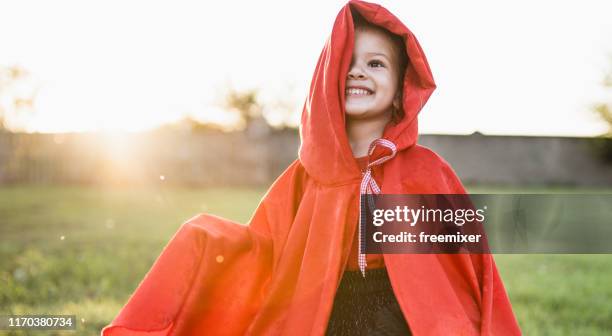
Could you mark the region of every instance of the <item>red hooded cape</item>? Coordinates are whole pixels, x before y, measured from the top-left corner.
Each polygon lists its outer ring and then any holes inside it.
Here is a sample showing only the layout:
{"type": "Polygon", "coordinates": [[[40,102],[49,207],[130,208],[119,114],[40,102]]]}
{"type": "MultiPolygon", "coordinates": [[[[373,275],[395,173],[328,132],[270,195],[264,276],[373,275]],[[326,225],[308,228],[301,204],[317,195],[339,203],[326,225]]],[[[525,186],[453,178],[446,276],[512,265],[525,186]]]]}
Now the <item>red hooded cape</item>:
{"type": "MultiPolygon", "coordinates": [[[[351,60],[354,38],[352,10],[356,10],[368,21],[402,37],[405,41],[409,63],[403,82],[403,105],[405,116],[398,124],[386,126],[383,137],[395,143],[398,151],[396,157],[373,169],[383,169],[384,181],[377,181],[384,194],[442,194],[465,193],[464,188],[448,164],[432,151],[417,144],[417,115],[436,87],[424,53],[414,35],[391,13],[379,5],[352,0],[341,9],[318,61],[301,119],[299,156],[273,184],[262,199],[247,226],[208,214],[198,215],[182,225],[118,315],[101,333],[106,336],[131,335],[323,335],[326,330],[336,292],[357,230],[361,173],[351,151],[344,127],[344,102],[345,80],[351,60]]],[[[395,295],[414,335],[519,335],[520,331],[492,256],[487,254],[384,254],[384,260],[395,295]]],[[[377,147],[370,160],[386,154],[385,150],[377,147]]]]}

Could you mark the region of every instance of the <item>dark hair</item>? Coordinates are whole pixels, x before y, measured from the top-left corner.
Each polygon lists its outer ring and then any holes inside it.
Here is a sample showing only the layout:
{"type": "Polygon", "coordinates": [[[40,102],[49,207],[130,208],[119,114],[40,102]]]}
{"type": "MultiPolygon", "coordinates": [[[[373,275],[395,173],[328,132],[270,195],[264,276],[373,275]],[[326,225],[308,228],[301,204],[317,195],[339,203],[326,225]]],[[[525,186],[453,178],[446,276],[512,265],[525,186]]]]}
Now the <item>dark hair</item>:
{"type": "Polygon", "coordinates": [[[404,39],[400,36],[392,33],[384,28],[373,24],[366,20],[360,13],[355,10],[351,10],[354,24],[354,31],[367,29],[379,31],[388,36],[392,42],[393,49],[397,53],[398,67],[398,89],[400,105],[398,108],[393,110],[392,121],[397,124],[404,116],[403,105],[402,107],[403,95],[403,80],[405,72],[409,62],[404,39]]]}

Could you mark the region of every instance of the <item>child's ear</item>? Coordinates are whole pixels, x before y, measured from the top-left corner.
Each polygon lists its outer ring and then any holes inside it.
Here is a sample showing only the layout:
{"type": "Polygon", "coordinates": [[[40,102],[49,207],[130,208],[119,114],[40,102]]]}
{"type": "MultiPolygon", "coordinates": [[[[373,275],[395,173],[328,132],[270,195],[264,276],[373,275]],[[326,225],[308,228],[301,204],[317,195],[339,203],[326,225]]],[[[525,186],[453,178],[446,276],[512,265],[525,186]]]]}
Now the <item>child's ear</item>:
{"type": "Polygon", "coordinates": [[[392,116],[392,121],[396,124],[400,121],[401,117],[401,96],[400,94],[396,94],[392,102],[392,106],[391,110],[392,116]]]}
{"type": "Polygon", "coordinates": [[[392,103],[394,108],[397,109],[399,109],[401,106],[401,95],[398,90],[398,93],[396,93],[392,103]]]}

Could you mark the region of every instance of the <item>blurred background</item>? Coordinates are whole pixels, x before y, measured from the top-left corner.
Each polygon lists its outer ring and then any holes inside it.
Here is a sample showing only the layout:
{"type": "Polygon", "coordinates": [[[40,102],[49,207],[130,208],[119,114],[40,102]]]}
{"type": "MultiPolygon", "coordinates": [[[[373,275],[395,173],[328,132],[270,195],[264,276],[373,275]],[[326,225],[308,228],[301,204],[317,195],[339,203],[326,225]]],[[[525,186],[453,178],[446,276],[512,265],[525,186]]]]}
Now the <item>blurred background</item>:
{"type": "MultiPolygon", "coordinates": [[[[77,314],[77,334],[94,335],[116,315],[180,224],[203,211],[246,223],[271,182],[297,157],[299,118],[314,67],[342,1],[276,2],[272,1],[174,2],[0,1],[0,314],[77,314]]],[[[528,1],[496,2],[472,1],[424,3],[404,1],[380,1],[414,32],[426,53],[438,87],[420,115],[420,143],[435,150],[451,164],[471,193],[612,193],[612,6],[610,2],[590,0],[580,2],[528,1]]],[[[608,335],[612,330],[612,258],[608,255],[496,255],[496,259],[521,326],[526,335],[608,335]]]]}

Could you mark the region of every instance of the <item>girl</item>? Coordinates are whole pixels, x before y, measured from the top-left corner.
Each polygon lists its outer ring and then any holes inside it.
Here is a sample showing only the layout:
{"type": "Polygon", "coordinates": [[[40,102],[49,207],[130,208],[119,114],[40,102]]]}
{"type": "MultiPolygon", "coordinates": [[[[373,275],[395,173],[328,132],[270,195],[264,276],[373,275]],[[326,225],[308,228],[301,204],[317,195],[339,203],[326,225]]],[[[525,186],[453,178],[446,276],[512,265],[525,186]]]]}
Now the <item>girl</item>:
{"type": "Polygon", "coordinates": [[[271,186],[246,226],[207,214],[201,214],[183,224],[114,321],[102,331],[103,335],[313,335],[333,334],[496,335],[516,335],[521,334],[491,255],[409,254],[362,255],[359,250],[359,200],[362,193],[415,194],[443,194],[466,193],[448,164],[433,152],[417,144],[417,115],[436,87],[425,56],[413,34],[394,16],[379,5],[351,0],[341,10],[317,64],[301,119],[299,156],[271,186]]]}
{"type": "MultiPolygon", "coordinates": [[[[358,12],[352,11],[354,26],[354,47],[345,86],[345,117],[346,131],[352,151],[362,171],[367,170],[369,145],[382,137],[384,127],[391,122],[396,125],[403,117],[403,111],[401,106],[403,77],[407,63],[405,47],[401,38],[380,27],[370,24],[362,18],[358,12]]],[[[391,288],[382,255],[368,255],[366,259],[368,272],[367,279],[363,273],[364,264],[360,265],[358,261],[359,247],[358,240],[355,238],[348,263],[336,295],[332,312],[327,331],[327,335],[409,335],[410,331],[391,288]]],[[[378,174],[374,178],[379,180],[383,178],[378,174]]]]}

